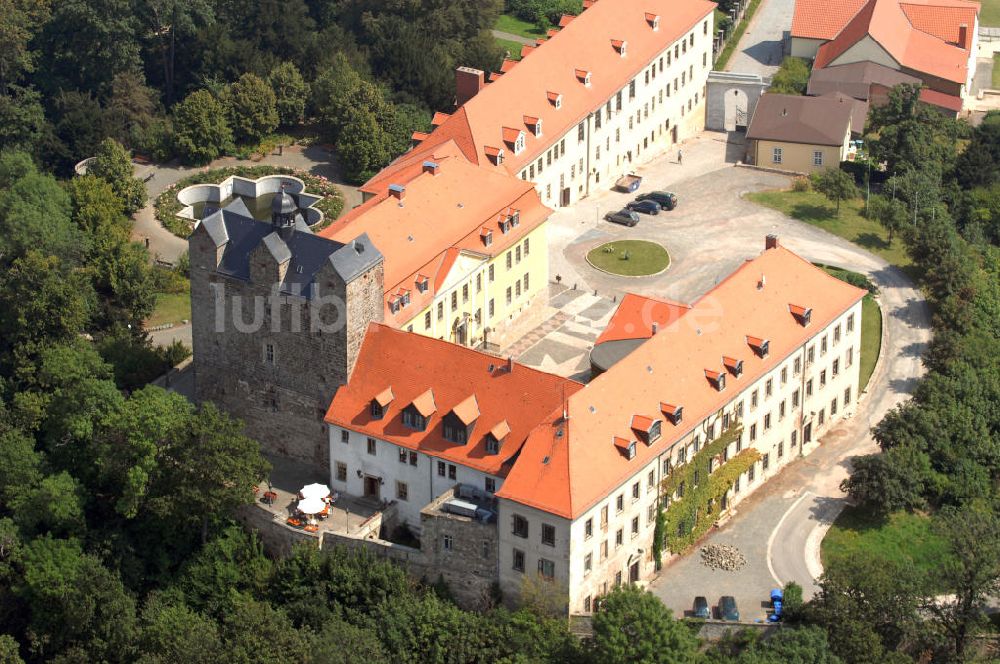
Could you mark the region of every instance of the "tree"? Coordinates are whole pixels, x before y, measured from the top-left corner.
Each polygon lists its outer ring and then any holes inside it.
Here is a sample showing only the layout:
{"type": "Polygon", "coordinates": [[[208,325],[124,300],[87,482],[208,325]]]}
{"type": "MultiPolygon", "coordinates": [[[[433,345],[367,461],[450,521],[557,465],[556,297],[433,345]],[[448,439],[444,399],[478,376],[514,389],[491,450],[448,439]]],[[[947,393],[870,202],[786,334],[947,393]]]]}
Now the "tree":
{"type": "Polygon", "coordinates": [[[180,158],[190,163],[200,164],[209,162],[232,148],[233,144],[233,135],[228,123],[225,106],[206,90],[199,90],[192,93],[176,106],[174,111],[175,146],[180,158]]]}
{"type": "Polygon", "coordinates": [[[858,192],[853,177],[838,167],[833,166],[813,175],[811,179],[813,188],[824,195],[827,199],[836,204],[836,216],[839,216],[839,212],[841,200],[853,198],[858,192]]]}
{"type": "Polygon", "coordinates": [[[769,92],[796,95],[805,95],[809,78],[811,74],[809,64],[805,59],[790,56],[784,58],[780,68],[773,77],[769,92]]]}
{"type": "Polygon", "coordinates": [[[25,488],[35,486],[42,478],[40,466],[43,458],[35,449],[34,440],[21,431],[0,424],[0,511],[8,512],[14,498],[25,488]]]}
{"type": "Polygon", "coordinates": [[[272,70],[268,77],[268,81],[274,92],[276,103],[276,108],[281,126],[291,126],[301,123],[304,118],[306,101],[309,97],[309,86],[293,62],[284,62],[272,70]]]}
{"type": "Polygon", "coordinates": [[[272,572],[272,563],[265,555],[260,541],[254,533],[247,533],[240,526],[230,525],[204,546],[183,569],[180,579],[187,603],[194,608],[216,617],[232,613],[233,609],[245,599],[262,593],[272,572]]]}
{"type": "Polygon", "coordinates": [[[79,536],[84,533],[85,527],[81,490],[79,483],[66,471],[45,477],[34,486],[23,486],[11,502],[15,517],[15,521],[23,534],[33,536],[49,533],[57,537],[79,536]]]}
{"type": "Polygon", "coordinates": [[[149,27],[152,34],[158,38],[162,63],[164,85],[168,106],[174,100],[176,47],[177,38],[192,36],[200,28],[211,27],[214,23],[213,3],[208,0],[144,0],[139,3],[140,15],[149,27]]]}
{"type": "Polygon", "coordinates": [[[226,661],[236,664],[255,664],[259,662],[300,662],[310,660],[309,642],[305,636],[294,628],[284,612],[273,607],[269,603],[241,597],[231,612],[223,617],[222,626],[226,661]]]}
{"type": "Polygon", "coordinates": [[[30,151],[36,149],[51,129],[45,117],[45,112],[41,102],[41,96],[33,87],[8,86],[6,91],[0,95],[0,150],[12,149],[30,151]]]}
{"type": "Polygon", "coordinates": [[[374,629],[354,625],[338,618],[332,618],[327,621],[313,639],[309,649],[315,661],[327,664],[352,664],[361,661],[371,664],[387,664],[392,661],[379,641],[378,634],[374,629]]]}
{"type": "Polygon", "coordinates": [[[243,75],[229,87],[224,97],[230,125],[237,141],[248,143],[257,143],[277,127],[279,120],[274,90],[261,77],[248,73],[243,75]]]}
{"type": "Polygon", "coordinates": [[[329,66],[322,70],[312,86],[312,105],[315,115],[327,128],[327,136],[331,142],[336,142],[348,120],[348,114],[352,107],[351,101],[363,82],[362,78],[343,53],[337,53],[333,57],[329,66]]]}
{"type": "Polygon", "coordinates": [[[886,230],[889,244],[892,244],[894,234],[902,228],[907,220],[908,214],[902,201],[880,196],[875,196],[870,199],[868,217],[880,223],[886,230]]]}
{"type": "Polygon", "coordinates": [[[595,662],[613,662],[676,663],[693,661],[698,651],[698,640],[684,624],[673,619],[671,613],[658,598],[651,593],[632,585],[627,585],[613,590],[605,597],[600,608],[593,616],[593,640],[591,646],[591,653],[595,662]]]}
{"type": "Polygon", "coordinates": [[[217,623],[183,604],[154,594],[147,601],[142,611],[140,635],[138,641],[139,657],[137,661],[143,664],[168,664],[176,662],[186,662],[192,664],[212,664],[225,658],[225,653],[222,644],[217,623]]]}
{"type": "Polygon", "coordinates": [[[70,175],[76,163],[95,154],[106,135],[104,112],[99,102],[91,93],[71,90],[56,92],[49,102],[53,126],[53,131],[48,144],[44,146],[45,163],[61,174],[70,175]]]}
{"type": "Polygon", "coordinates": [[[960,186],[965,189],[988,186],[996,182],[998,175],[997,169],[998,167],[988,146],[985,142],[978,140],[977,134],[966,148],[958,157],[955,164],[954,175],[960,186]]]}
{"type": "Polygon", "coordinates": [[[921,86],[917,85],[899,85],[890,90],[886,103],[878,105],[870,112],[867,144],[875,162],[886,162],[886,170],[890,173],[901,173],[909,171],[924,171],[929,173],[934,180],[939,181],[942,173],[949,169],[955,158],[956,140],[964,131],[959,123],[920,101],[921,86]]]}
{"type": "Polygon", "coordinates": [[[133,176],[133,166],[130,153],[113,138],[107,138],[102,141],[94,159],[88,167],[88,173],[104,180],[109,183],[124,205],[125,212],[130,215],[145,205],[147,195],[145,185],[142,181],[133,176]]]}
{"type": "Polygon", "coordinates": [[[4,664],[24,664],[24,660],[20,657],[20,650],[18,642],[11,636],[3,633],[0,637],[0,662],[4,662],[4,664]]]}
{"type": "Polygon", "coordinates": [[[120,73],[113,78],[110,97],[105,105],[106,126],[110,135],[124,145],[134,149],[144,147],[148,144],[152,127],[160,120],[157,116],[159,93],[147,85],[145,79],[141,74],[129,71],[120,73]]]}
{"type": "Polygon", "coordinates": [[[842,664],[842,660],[831,652],[826,634],[821,628],[814,626],[781,629],[769,638],[754,642],[735,659],[736,664],[842,664]]]}
{"type": "Polygon", "coordinates": [[[30,43],[41,27],[45,25],[49,17],[50,5],[43,0],[4,0],[0,5],[0,71],[0,92],[5,92],[8,86],[19,81],[23,75],[32,72],[34,68],[36,54],[30,49],[30,43]]]}
{"type": "Polygon", "coordinates": [[[340,138],[337,143],[337,152],[341,162],[345,168],[348,181],[360,184],[374,176],[382,167],[389,163],[393,155],[391,149],[392,137],[383,130],[374,113],[363,108],[355,108],[348,111],[348,119],[340,133],[340,138]]]}
{"type": "Polygon", "coordinates": [[[936,529],[948,546],[948,553],[937,570],[942,586],[954,593],[946,598],[930,597],[924,606],[950,638],[954,655],[959,662],[964,660],[970,637],[987,623],[983,608],[988,599],[1000,593],[1000,518],[997,513],[997,505],[972,503],[960,508],[945,508],[935,520],[936,529]]]}

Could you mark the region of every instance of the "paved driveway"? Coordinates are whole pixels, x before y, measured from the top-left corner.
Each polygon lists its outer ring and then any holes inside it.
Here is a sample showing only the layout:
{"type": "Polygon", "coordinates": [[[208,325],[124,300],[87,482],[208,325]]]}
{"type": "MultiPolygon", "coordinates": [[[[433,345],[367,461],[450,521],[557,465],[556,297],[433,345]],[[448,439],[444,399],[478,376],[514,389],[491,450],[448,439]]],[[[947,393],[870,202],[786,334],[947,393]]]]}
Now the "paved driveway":
{"type": "Polygon", "coordinates": [[[783,56],[783,46],[786,33],[790,31],[795,1],[791,0],[763,0],[726,67],[729,72],[752,73],[768,76],[772,75],[780,66],[783,56]]]}
{"type": "Polygon", "coordinates": [[[630,197],[612,192],[597,193],[570,209],[557,210],[550,222],[551,274],[561,274],[564,284],[578,283],[578,288],[610,298],[629,290],[688,302],[705,292],[743,261],[763,251],[765,234],[778,233],[781,243],[810,260],[845,267],[867,274],[881,287],[880,301],[885,318],[882,361],[853,415],[828,433],[812,455],[791,463],[738,506],[738,513],[702,543],[734,543],[749,560],[743,571],[729,573],[712,571],[702,566],[696,551],[673,561],[650,586],[677,614],[689,609],[694,595],[705,595],[713,604],[721,594],[734,594],[746,619],[762,618],[769,588],[792,579],[802,584],[808,597],[816,589],[812,578],[819,572],[818,547],[823,529],[841,509],[843,497],[837,485],[848,473],[850,457],[876,449],[868,431],[889,409],[909,397],[923,369],[919,359],[929,338],[929,315],[923,298],[902,273],[856,245],[741,198],[745,192],[788,185],[788,177],[724,164],[725,135],[708,133],[684,145],[684,167],[676,165],[674,154],[665,155],[641,171],[649,187],[665,187],[679,193],[679,209],[653,217],[643,216],[639,225],[630,229],[597,220],[600,213],[620,206],[630,197]],[[649,238],[665,244],[673,261],[667,273],[649,278],[618,278],[590,268],[583,259],[587,251],[601,242],[620,237],[649,238]]]}

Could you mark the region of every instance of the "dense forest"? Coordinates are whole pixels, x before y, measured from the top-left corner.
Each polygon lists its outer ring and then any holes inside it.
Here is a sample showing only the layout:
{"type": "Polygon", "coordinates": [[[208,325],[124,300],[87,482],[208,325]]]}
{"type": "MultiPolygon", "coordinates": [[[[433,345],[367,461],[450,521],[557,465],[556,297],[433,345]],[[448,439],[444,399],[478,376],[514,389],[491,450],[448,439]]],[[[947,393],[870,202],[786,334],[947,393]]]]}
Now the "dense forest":
{"type": "MultiPolygon", "coordinates": [[[[268,474],[268,464],[241,426],[209,404],[198,406],[148,383],[187,354],[183,347],[153,348],[142,329],[158,293],[183,280],[184,264],[171,271],[154,267],[143,247],[129,241],[132,215],[146,200],[143,183],[131,176],[130,152],[200,164],[282,130],[311,133],[335,146],[348,176],[361,181],[407,147],[411,130],[428,127],[430,112],[452,104],[454,67],[463,64],[494,70],[503,56],[488,32],[504,4],[498,0],[116,0],[0,0],[0,401],[0,662],[480,662],[737,662],[741,664],[964,661],[975,651],[974,637],[986,626],[979,604],[1000,592],[1000,254],[1000,115],[989,115],[978,128],[943,118],[917,102],[915,90],[900,87],[871,118],[873,162],[887,166],[867,209],[907,247],[934,313],[934,338],[915,398],[886,417],[874,431],[883,453],[859,459],[845,487],[857,503],[883,516],[906,510],[930,515],[951,554],[926,578],[874,558],[828,566],[817,598],[803,604],[789,587],[786,627],[764,642],[743,634],[707,648],[651,594],[629,586],[612,591],[593,618],[593,637],[580,640],[563,620],[549,615],[543,586],[516,612],[498,606],[482,613],[462,611],[436,579],[413,580],[389,563],[339,551],[297,550],[289,560],[270,560],[257,539],[233,523],[232,510],[253,500],[252,487],[268,474]],[[75,162],[95,156],[87,176],[69,178],[75,162]]],[[[506,8],[549,21],[566,3],[510,3],[506,8]]]]}

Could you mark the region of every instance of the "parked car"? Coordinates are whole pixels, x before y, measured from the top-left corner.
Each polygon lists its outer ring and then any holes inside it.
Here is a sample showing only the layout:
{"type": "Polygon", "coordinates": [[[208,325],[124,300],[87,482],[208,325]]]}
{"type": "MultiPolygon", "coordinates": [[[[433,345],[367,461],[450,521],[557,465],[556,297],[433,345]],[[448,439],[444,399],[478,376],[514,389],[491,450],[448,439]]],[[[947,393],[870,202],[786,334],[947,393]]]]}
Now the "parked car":
{"type": "Polygon", "coordinates": [[[724,620],[737,622],[740,620],[740,616],[734,596],[721,596],[718,606],[718,614],[720,619],[724,620]]]}
{"type": "Polygon", "coordinates": [[[650,215],[658,215],[662,208],[661,205],[655,201],[651,200],[638,200],[627,203],[626,209],[650,215]]]}
{"type": "Polygon", "coordinates": [[[703,596],[697,596],[694,598],[693,609],[693,616],[696,618],[710,619],[711,615],[709,605],[706,598],[703,596]]]}
{"type": "Polygon", "coordinates": [[[768,622],[777,622],[782,619],[783,609],[783,591],[780,589],[772,589],[770,593],[770,599],[772,608],[772,612],[768,616],[768,622]]]}
{"type": "Polygon", "coordinates": [[[616,212],[612,212],[605,215],[605,219],[611,222],[621,224],[626,226],[633,227],[637,225],[639,221],[639,218],[637,213],[627,209],[623,209],[616,212]]]}
{"type": "Polygon", "coordinates": [[[668,211],[673,210],[679,202],[675,193],[664,191],[652,191],[642,194],[636,198],[637,201],[651,200],[660,204],[663,209],[668,211]]]}

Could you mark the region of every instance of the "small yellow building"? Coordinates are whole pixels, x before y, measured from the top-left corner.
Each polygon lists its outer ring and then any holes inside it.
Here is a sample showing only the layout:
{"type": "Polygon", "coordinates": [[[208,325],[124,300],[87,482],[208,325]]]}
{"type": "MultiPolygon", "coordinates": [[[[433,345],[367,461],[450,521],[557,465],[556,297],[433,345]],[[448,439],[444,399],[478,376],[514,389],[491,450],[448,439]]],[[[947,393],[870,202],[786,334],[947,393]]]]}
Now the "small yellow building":
{"type": "Polygon", "coordinates": [[[747,131],[747,161],[756,165],[797,173],[809,174],[838,164],[852,157],[851,142],[852,134],[861,134],[868,105],[839,93],[815,97],[775,94],[766,94],[759,100],[747,131]]]}

